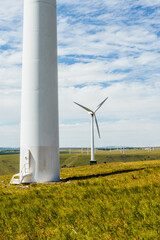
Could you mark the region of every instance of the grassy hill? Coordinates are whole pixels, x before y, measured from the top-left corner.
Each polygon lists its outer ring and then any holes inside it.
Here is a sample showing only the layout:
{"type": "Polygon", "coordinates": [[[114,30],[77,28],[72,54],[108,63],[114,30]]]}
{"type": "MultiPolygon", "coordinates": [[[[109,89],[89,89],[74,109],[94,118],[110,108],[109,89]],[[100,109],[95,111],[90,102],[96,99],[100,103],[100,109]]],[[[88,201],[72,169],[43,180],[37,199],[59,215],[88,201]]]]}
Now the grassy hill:
{"type": "Polygon", "coordinates": [[[13,154],[8,154],[6,155],[0,155],[0,175],[6,175],[18,173],[19,169],[19,154],[15,155],[16,154],[12,155],[13,154]]]}
{"type": "MultiPolygon", "coordinates": [[[[102,163],[121,162],[133,162],[137,161],[156,160],[160,159],[160,149],[156,149],[156,150],[150,152],[143,150],[129,150],[124,152],[124,153],[120,151],[100,151],[95,154],[95,157],[98,163],[102,163]]],[[[60,153],[60,165],[62,168],[67,167],[73,167],[89,165],[90,158],[90,154],[77,152],[68,153],[64,152],[65,153],[60,153]]],[[[6,155],[0,155],[0,175],[5,175],[18,173],[19,171],[19,154],[15,155],[10,154],[6,155]]]]}
{"type": "MultiPolygon", "coordinates": [[[[156,160],[160,159],[160,150],[155,150],[150,152],[143,150],[127,150],[129,151],[125,151],[124,153],[120,151],[100,151],[95,154],[95,158],[97,161],[97,163],[101,163],[122,162],[128,162],[141,161],[152,160],[156,160]]],[[[60,159],[61,167],[63,167],[76,166],[74,167],[80,166],[89,165],[90,158],[90,154],[87,155],[86,153],[72,153],[70,154],[60,154],[60,159]]]]}
{"type": "Polygon", "coordinates": [[[0,239],[4,240],[9,239],[30,239],[73,240],[85,240],[114,239],[122,240],[135,239],[140,240],[144,239],[153,240],[159,239],[160,233],[160,172],[160,161],[151,160],[153,161],[144,161],[125,163],[111,163],[61,169],[61,175],[62,181],[58,183],[22,185],[20,186],[9,185],[10,176],[0,176],[0,239]]]}

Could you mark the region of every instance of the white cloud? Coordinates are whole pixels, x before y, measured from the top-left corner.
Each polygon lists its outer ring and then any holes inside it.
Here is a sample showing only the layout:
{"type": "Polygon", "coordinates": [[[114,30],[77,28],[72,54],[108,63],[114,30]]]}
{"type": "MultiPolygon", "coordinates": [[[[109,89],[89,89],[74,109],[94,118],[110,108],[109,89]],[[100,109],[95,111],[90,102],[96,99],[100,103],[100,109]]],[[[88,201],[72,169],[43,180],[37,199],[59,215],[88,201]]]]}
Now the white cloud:
{"type": "MultiPolygon", "coordinates": [[[[75,85],[88,84],[92,84],[101,82],[105,82],[107,77],[106,73],[106,72],[108,69],[107,65],[104,62],[95,60],[95,62],[87,63],[78,63],[70,65],[66,65],[62,64],[59,65],[59,80],[60,86],[68,86],[75,85]]],[[[110,74],[108,77],[111,80],[121,79],[124,77],[117,74],[117,76],[113,77],[114,76],[110,74]]]]}
{"type": "Polygon", "coordinates": [[[151,0],[153,1],[147,0],[139,0],[139,3],[143,5],[144,6],[148,6],[146,7],[153,6],[160,6],[160,0],[151,0]]]}
{"type": "Polygon", "coordinates": [[[8,0],[4,0],[6,1],[1,1],[0,16],[1,16],[0,19],[0,23],[2,26],[2,23],[6,22],[10,22],[9,27],[10,28],[15,27],[12,24],[13,19],[20,20],[18,19],[22,18],[22,14],[23,0],[13,0],[15,1],[8,0]]]}
{"type": "Polygon", "coordinates": [[[19,144],[19,137],[20,133],[19,129],[19,125],[7,125],[9,124],[1,126],[0,127],[0,146],[3,147],[15,147],[19,146],[20,142],[19,144]]]}
{"type": "MultiPolygon", "coordinates": [[[[157,129],[160,129],[160,123],[152,121],[149,122],[145,120],[136,121],[128,120],[121,120],[119,121],[111,121],[99,123],[99,126],[101,134],[101,139],[99,139],[95,128],[95,147],[110,146],[148,146],[159,146],[160,139],[160,135],[157,134],[157,129]]],[[[60,125],[60,142],[61,146],[66,147],[90,147],[90,123],[88,118],[88,123],[67,125],[60,125]]]]}
{"type": "Polygon", "coordinates": [[[19,123],[20,117],[20,92],[16,90],[11,90],[3,91],[1,89],[0,94],[0,109],[1,113],[0,122],[0,126],[5,126],[6,124],[11,125],[11,124],[15,125],[15,123],[19,123]]]}
{"type": "Polygon", "coordinates": [[[160,54],[156,53],[149,52],[145,52],[143,53],[142,53],[138,59],[137,58],[138,63],[143,65],[150,64],[155,65],[153,64],[158,64],[158,63],[160,59],[160,54]]]}
{"type": "Polygon", "coordinates": [[[63,119],[63,123],[67,120],[73,121],[73,120],[79,123],[83,120],[87,121],[88,117],[87,112],[79,107],[73,104],[73,101],[77,102],[94,110],[99,103],[108,96],[109,98],[107,101],[97,113],[98,118],[104,120],[105,118],[107,122],[109,120],[113,120],[121,119],[119,120],[128,119],[133,120],[142,119],[154,120],[159,121],[160,115],[160,107],[159,103],[160,101],[159,88],[155,88],[152,84],[137,82],[130,83],[122,82],[123,83],[112,84],[111,86],[104,88],[96,86],[88,86],[80,89],[71,87],[72,88],[61,88],[59,93],[60,99],[60,119],[63,119]]]}
{"type": "Polygon", "coordinates": [[[15,88],[19,88],[21,84],[20,79],[21,81],[21,68],[17,66],[13,66],[9,67],[6,67],[0,68],[0,85],[1,85],[0,89],[6,89],[6,88],[10,89],[15,88]]]}

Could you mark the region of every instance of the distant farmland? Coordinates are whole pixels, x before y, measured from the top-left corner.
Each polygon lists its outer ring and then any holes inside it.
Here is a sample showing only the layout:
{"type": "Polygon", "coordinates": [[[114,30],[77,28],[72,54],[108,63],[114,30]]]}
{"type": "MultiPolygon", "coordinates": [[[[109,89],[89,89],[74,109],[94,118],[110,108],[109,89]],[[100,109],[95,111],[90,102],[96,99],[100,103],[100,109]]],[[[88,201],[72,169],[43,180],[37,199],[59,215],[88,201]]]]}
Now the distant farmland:
{"type": "MultiPolygon", "coordinates": [[[[96,159],[98,164],[102,163],[129,162],[141,161],[156,160],[160,160],[160,148],[155,148],[154,150],[150,151],[149,151],[143,149],[129,150],[125,150],[101,151],[97,151],[95,155],[95,159],[96,159]]],[[[60,164],[61,168],[72,167],[82,166],[89,165],[90,157],[90,152],[84,148],[83,151],[80,149],[62,149],[60,152],[60,164]]],[[[19,154],[6,154],[5,152],[5,155],[0,155],[0,175],[5,175],[18,173],[19,171],[19,154]]]]}

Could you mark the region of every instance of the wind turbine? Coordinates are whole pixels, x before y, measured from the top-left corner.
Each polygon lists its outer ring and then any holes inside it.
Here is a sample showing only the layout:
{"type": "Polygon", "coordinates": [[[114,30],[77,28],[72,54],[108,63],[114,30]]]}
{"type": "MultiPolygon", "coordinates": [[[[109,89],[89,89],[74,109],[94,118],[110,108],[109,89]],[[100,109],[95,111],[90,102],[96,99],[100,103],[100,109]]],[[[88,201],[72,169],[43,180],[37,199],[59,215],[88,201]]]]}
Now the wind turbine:
{"type": "Polygon", "coordinates": [[[74,102],[76,104],[81,107],[87,111],[88,111],[91,116],[91,156],[90,165],[95,164],[98,162],[95,160],[94,151],[94,118],[95,120],[95,121],[99,137],[100,139],[100,133],[98,123],[96,116],[96,114],[95,114],[98,110],[104,103],[108,98],[109,97],[105,98],[96,108],[95,111],[93,111],[90,109],[86,107],[81,105],[81,104],[74,102]]]}

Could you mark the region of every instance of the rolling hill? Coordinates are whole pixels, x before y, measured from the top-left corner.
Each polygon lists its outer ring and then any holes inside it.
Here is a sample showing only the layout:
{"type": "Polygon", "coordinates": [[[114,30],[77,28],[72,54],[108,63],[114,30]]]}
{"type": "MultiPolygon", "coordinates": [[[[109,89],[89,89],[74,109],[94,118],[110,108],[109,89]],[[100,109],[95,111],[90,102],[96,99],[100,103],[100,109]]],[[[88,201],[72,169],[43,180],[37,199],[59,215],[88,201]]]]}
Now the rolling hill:
{"type": "MultiPolygon", "coordinates": [[[[158,149],[150,152],[142,150],[131,150],[125,151],[125,153],[120,152],[122,151],[111,151],[113,152],[107,151],[99,151],[95,154],[95,158],[96,158],[98,164],[103,163],[128,162],[143,161],[156,160],[160,159],[160,150],[158,149]]],[[[90,154],[85,153],[75,152],[70,153],[64,152],[66,153],[60,153],[60,164],[61,168],[72,167],[82,166],[89,165],[90,158],[90,154]]],[[[19,172],[19,154],[9,154],[7,155],[0,155],[0,175],[5,175],[14,174],[19,172]]]]}
{"type": "Polygon", "coordinates": [[[158,240],[160,235],[160,204],[159,200],[160,196],[160,161],[153,160],[151,161],[145,161],[122,163],[115,163],[99,164],[92,166],[85,166],[61,169],[61,181],[57,183],[37,184],[23,185],[19,186],[9,185],[11,176],[0,176],[0,235],[2,240],[11,239],[51,239],[55,240],[72,239],[82,240],[117,239],[135,239],[139,240],[146,239],[151,239],[158,240]]]}

